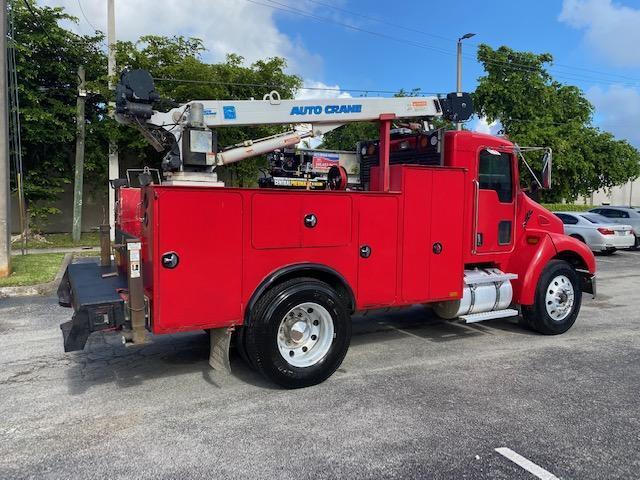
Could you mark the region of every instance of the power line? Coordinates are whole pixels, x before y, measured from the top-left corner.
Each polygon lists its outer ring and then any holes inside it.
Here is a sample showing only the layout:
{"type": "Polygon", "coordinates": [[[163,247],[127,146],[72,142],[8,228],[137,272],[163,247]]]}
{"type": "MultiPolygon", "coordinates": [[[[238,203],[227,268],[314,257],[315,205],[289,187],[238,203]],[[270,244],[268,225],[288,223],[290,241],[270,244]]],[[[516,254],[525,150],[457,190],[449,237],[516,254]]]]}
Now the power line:
{"type": "Polygon", "coordinates": [[[382,20],[382,19],[349,10],[316,0],[306,0],[306,1],[338,11],[369,20],[396,28],[415,33],[443,40],[454,41],[457,39],[438,35],[402,25],[382,20]]]}
{"type": "MultiPolygon", "coordinates": [[[[282,88],[282,85],[259,83],[230,82],[224,81],[186,79],[159,77],[153,77],[155,81],[186,83],[197,84],[205,84],[225,86],[235,86],[261,88],[282,88]]],[[[360,88],[324,87],[307,87],[303,86],[296,88],[300,90],[325,91],[342,92],[352,92],[368,94],[369,93],[387,94],[394,95],[405,89],[391,90],[368,89],[360,88]]],[[[425,92],[418,88],[421,94],[430,95],[437,95],[437,93],[431,92],[425,92]]]]}
{"type": "Polygon", "coordinates": [[[329,23],[333,23],[352,30],[391,40],[402,43],[407,43],[422,48],[439,52],[440,53],[450,55],[455,55],[455,53],[450,52],[439,47],[432,46],[397,37],[383,33],[369,30],[325,17],[310,14],[291,6],[270,0],[269,1],[275,5],[263,3],[256,0],[245,0],[246,1],[258,5],[289,13],[293,13],[302,16],[329,23]]]}
{"type": "Polygon", "coordinates": [[[81,13],[85,20],[94,31],[99,31],[89,20],[83,9],[82,5],[81,0],[77,0],[78,5],[81,13]]]}
{"type": "MultiPolygon", "coordinates": [[[[452,42],[458,41],[456,38],[443,36],[435,34],[422,30],[391,22],[372,16],[335,6],[328,3],[316,0],[305,0],[308,2],[315,4],[358,17],[373,21],[381,24],[411,32],[435,38],[452,42]]],[[[622,75],[581,67],[558,63],[554,63],[556,67],[566,68],[575,70],[579,70],[591,73],[630,80],[636,82],[640,82],[640,79],[622,75]]],[[[467,41],[464,45],[469,45],[475,48],[479,47],[480,43],[467,41]]]]}
{"type": "MultiPolygon", "coordinates": [[[[417,47],[437,52],[444,55],[455,56],[454,52],[438,47],[407,39],[402,38],[387,34],[366,29],[329,18],[308,13],[289,5],[278,2],[274,0],[266,0],[271,3],[267,4],[256,0],[244,0],[248,2],[266,7],[328,23],[332,23],[352,30],[372,35],[417,47]]],[[[560,71],[552,72],[555,77],[573,81],[588,81],[608,85],[620,85],[620,82],[592,77],[575,73],[560,71]]],[[[491,60],[487,60],[485,63],[501,66],[515,70],[528,71],[538,71],[538,69],[529,65],[512,62],[503,62],[491,60]]],[[[392,26],[398,27],[398,25],[380,21],[372,17],[367,17],[357,14],[362,17],[371,19],[392,26]]],[[[422,34],[434,35],[420,30],[410,29],[407,27],[400,27],[409,30],[414,30],[422,34]]],[[[350,11],[336,7],[331,7],[337,10],[344,11],[356,15],[356,12],[350,11]]],[[[329,6],[323,2],[319,2],[315,0],[307,0],[314,3],[329,6]]],[[[631,84],[627,83],[622,85],[638,87],[637,83],[631,84]]],[[[465,58],[470,58],[476,61],[475,57],[465,56],[465,58]]],[[[553,67],[549,68],[550,72],[553,67]]],[[[636,81],[640,82],[640,78],[636,81]]]]}

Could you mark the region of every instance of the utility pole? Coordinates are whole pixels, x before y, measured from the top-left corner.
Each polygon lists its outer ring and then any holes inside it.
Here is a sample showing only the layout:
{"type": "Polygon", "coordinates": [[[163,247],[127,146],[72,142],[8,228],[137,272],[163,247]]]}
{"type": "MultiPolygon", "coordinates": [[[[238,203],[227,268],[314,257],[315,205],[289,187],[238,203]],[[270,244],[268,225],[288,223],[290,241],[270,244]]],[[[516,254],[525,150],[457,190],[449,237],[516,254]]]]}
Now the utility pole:
{"type": "MultiPolygon", "coordinates": [[[[115,44],[116,40],[115,25],[115,0],[108,0],[107,6],[108,10],[107,15],[108,65],[109,89],[113,91],[115,86],[112,79],[116,72],[115,44]]],[[[111,180],[119,178],[119,162],[117,146],[114,141],[110,138],[109,148],[108,178],[111,180]]],[[[115,237],[115,191],[109,184],[108,188],[109,194],[109,221],[112,241],[115,237]]],[[[115,112],[115,103],[110,101],[109,108],[110,115],[113,117],[115,112]]]]}
{"type": "Polygon", "coordinates": [[[87,92],[85,86],[85,71],[81,65],[78,69],[79,84],[78,88],[77,107],[76,121],[77,131],[76,141],[75,164],[74,199],[72,237],[73,242],[79,242],[81,237],[81,226],[83,198],[83,176],[84,164],[85,142],[85,104],[87,92]]]}
{"type": "MultiPolygon", "coordinates": [[[[468,39],[476,35],[473,33],[467,33],[458,39],[457,46],[457,92],[460,93],[462,92],[462,40],[468,39]]],[[[457,130],[462,130],[462,123],[457,121],[457,130]]]]}
{"type": "Polygon", "coordinates": [[[10,177],[9,154],[8,147],[9,143],[8,122],[8,88],[7,65],[7,0],[0,0],[0,277],[7,277],[11,272],[11,226],[10,177]]]}

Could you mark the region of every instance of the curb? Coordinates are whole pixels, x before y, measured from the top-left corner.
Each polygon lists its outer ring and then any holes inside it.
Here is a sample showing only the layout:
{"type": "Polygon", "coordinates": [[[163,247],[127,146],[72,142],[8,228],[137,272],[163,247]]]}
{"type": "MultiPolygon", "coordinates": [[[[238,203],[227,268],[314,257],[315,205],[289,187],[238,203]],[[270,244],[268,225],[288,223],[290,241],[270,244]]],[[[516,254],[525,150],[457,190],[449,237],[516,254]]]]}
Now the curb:
{"type": "MultiPolygon", "coordinates": [[[[36,248],[26,249],[26,254],[35,254],[58,253],[83,253],[90,252],[92,253],[100,251],[100,247],[55,247],[53,248],[36,248]]],[[[12,249],[12,256],[16,256],[21,254],[21,249],[12,249]]]]}
{"type": "Polygon", "coordinates": [[[52,281],[40,284],[24,286],[0,287],[0,298],[13,297],[33,296],[40,295],[49,295],[54,292],[55,292],[65,272],[67,267],[73,258],[73,253],[66,253],[60,267],[55,277],[52,281]]]}

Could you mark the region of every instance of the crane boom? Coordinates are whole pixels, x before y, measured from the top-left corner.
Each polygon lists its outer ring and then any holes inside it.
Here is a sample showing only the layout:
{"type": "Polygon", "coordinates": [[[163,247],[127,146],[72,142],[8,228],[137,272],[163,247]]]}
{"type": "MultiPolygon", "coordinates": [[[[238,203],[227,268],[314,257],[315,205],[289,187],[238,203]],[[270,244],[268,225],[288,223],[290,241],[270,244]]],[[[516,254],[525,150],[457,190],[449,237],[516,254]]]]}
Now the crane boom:
{"type": "Polygon", "coordinates": [[[185,121],[190,106],[197,103],[202,105],[204,124],[209,127],[250,126],[269,124],[342,124],[350,122],[377,120],[381,114],[392,114],[399,118],[419,118],[428,117],[433,118],[442,116],[442,108],[438,97],[360,98],[299,100],[281,100],[275,91],[262,100],[196,100],[165,113],[157,111],[148,122],[160,126],[175,126],[177,114],[180,121],[185,121]]]}
{"type": "Polygon", "coordinates": [[[468,93],[452,93],[444,97],[434,96],[382,98],[341,98],[298,100],[282,100],[277,91],[272,91],[261,100],[199,100],[191,101],[165,112],[153,111],[153,103],[159,99],[150,74],[143,70],[133,70],[122,73],[116,94],[116,118],[122,123],[132,124],[141,130],[145,136],[158,151],[169,149],[162,166],[169,171],[184,171],[184,166],[210,172],[218,165],[224,165],[269,152],[281,147],[295,145],[303,138],[321,135],[347,123],[394,118],[427,120],[440,117],[456,122],[468,119],[472,115],[471,99],[468,93]],[[300,125],[297,129],[264,139],[247,141],[230,149],[219,150],[214,129],[233,126],[254,126],[258,125],[300,125]]]}

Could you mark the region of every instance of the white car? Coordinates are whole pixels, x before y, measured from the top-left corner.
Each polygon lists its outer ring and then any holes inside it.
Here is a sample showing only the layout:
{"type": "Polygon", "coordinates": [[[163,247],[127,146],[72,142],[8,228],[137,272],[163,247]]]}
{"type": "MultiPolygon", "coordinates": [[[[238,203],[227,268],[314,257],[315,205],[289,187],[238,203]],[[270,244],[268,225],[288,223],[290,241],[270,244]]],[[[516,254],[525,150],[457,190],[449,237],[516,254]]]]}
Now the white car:
{"type": "Polygon", "coordinates": [[[575,238],[587,244],[593,252],[599,252],[612,253],[618,249],[624,249],[633,247],[635,242],[635,233],[631,225],[624,225],[614,223],[604,216],[588,212],[553,212],[563,221],[565,234],[575,238]]]}
{"type": "Polygon", "coordinates": [[[635,232],[636,238],[635,248],[640,248],[640,208],[636,208],[620,206],[608,206],[608,205],[591,209],[590,212],[598,214],[608,218],[612,223],[630,225],[632,226],[635,232]]]}

